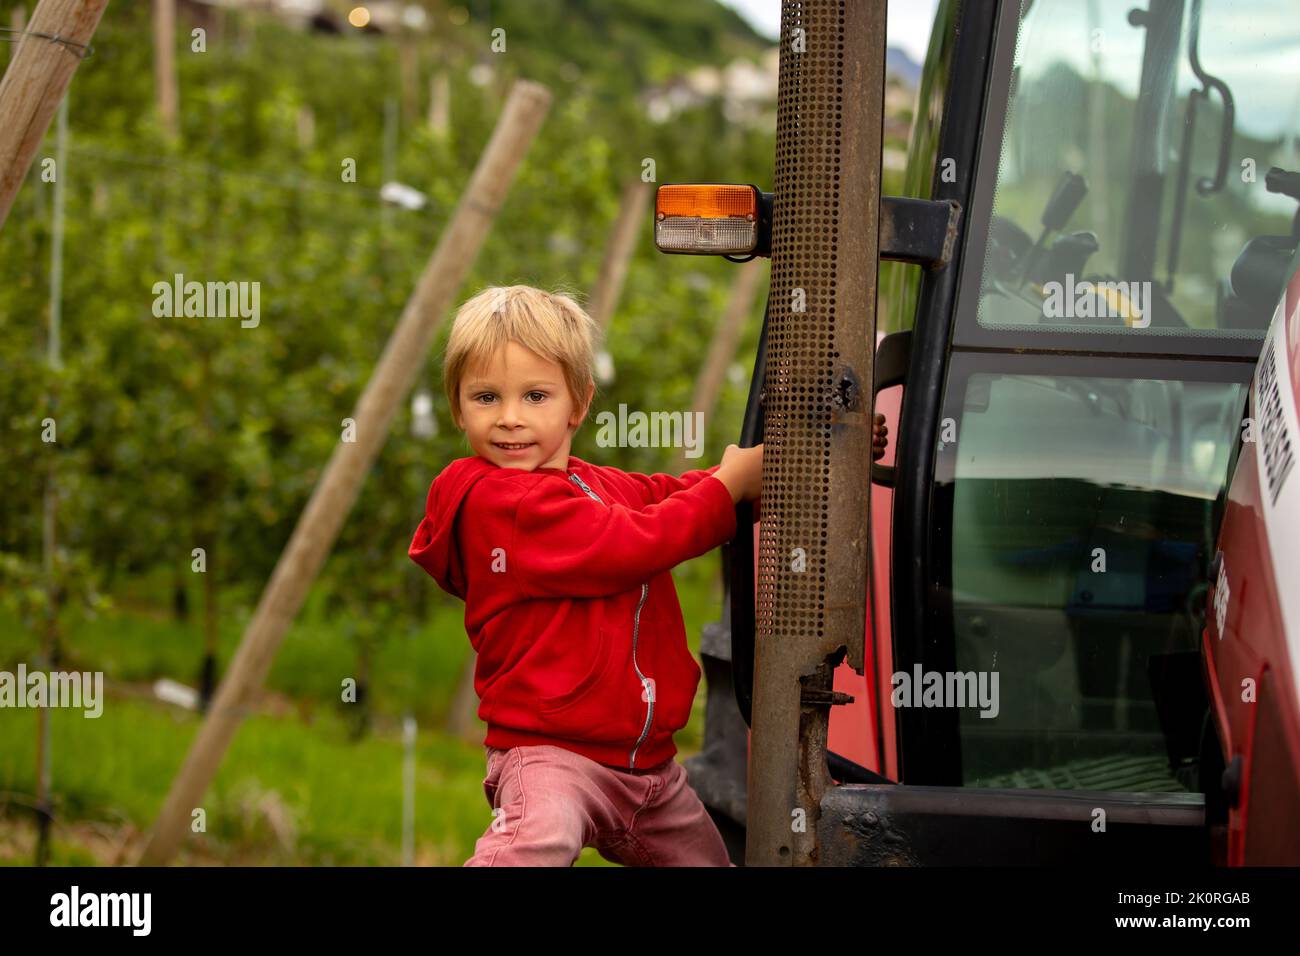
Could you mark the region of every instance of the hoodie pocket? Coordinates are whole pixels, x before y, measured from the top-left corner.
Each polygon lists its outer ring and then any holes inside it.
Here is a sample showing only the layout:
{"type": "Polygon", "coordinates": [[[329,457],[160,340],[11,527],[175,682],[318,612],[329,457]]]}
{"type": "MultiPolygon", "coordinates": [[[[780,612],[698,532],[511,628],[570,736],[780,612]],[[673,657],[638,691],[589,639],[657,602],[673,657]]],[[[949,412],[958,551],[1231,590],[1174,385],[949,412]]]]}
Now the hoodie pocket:
{"type": "Polygon", "coordinates": [[[646,704],[641,701],[641,687],[632,669],[630,658],[630,637],[626,648],[621,646],[622,634],[616,629],[601,627],[599,631],[599,652],[593,661],[591,670],[569,691],[561,695],[539,697],[539,713],[547,733],[568,739],[607,743],[626,742],[630,746],[640,732],[645,715],[646,704]]]}
{"type": "Polygon", "coordinates": [[[575,685],[560,694],[539,697],[540,710],[544,713],[553,713],[565,710],[581,702],[598,684],[609,664],[610,655],[611,635],[605,628],[599,628],[597,636],[597,641],[588,671],[575,685]]]}

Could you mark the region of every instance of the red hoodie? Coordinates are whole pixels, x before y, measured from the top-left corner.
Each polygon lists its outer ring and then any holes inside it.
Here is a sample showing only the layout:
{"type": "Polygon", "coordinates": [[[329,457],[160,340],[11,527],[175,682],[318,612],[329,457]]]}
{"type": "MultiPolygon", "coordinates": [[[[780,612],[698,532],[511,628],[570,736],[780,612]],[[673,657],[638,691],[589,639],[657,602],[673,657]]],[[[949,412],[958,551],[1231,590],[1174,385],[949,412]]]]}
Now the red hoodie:
{"type": "Polygon", "coordinates": [[[642,770],[675,756],[673,734],[687,723],[701,672],[687,647],[682,616],[670,569],[733,538],[737,524],[731,494],[711,469],[649,476],[591,464],[569,455],[569,470],[540,467],[532,471],[499,467],[479,456],[452,461],[432,482],[423,517],[408,552],[447,592],[466,601],[465,628],[476,653],[475,688],[480,698],[479,717],[487,724],[486,745],[498,748],[543,744],[563,747],[615,768],[642,770]]]}

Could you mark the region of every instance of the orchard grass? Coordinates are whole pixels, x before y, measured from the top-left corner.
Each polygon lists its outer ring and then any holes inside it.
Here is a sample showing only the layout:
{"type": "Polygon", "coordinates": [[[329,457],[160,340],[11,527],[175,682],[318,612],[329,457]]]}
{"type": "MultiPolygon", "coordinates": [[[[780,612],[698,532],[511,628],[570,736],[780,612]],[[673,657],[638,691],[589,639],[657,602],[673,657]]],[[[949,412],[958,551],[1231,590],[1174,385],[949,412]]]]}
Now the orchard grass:
{"type": "MultiPolygon", "coordinates": [[[[416,864],[459,865],[472,854],[475,841],[492,819],[481,786],[484,769],[482,744],[443,733],[446,714],[468,657],[459,601],[436,602],[430,621],[413,636],[392,636],[376,645],[370,678],[372,721],[368,734],[353,740],[354,714],[339,698],[340,681],[356,672],[356,643],[347,636],[348,622],[330,618],[310,599],[277,655],[262,708],[242,724],[204,802],[206,833],[189,833],[177,863],[196,865],[400,865],[402,750],[399,717],[409,705],[421,727],[416,749],[416,864]]],[[[78,711],[51,710],[52,774],[55,808],[51,861],[55,865],[98,865],[132,862],[198,729],[201,716],[148,698],[142,691],[162,675],[193,685],[202,648],[201,609],[192,599],[190,620],[177,624],[166,610],[144,602],[151,584],[140,580],[123,589],[115,607],[92,620],[66,620],[60,668],[101,668],[110,682],[102,718],[87,721],[78,711]]],[[[36,719],[33,712],[0,711],[0,865],[30,865],[36,830],[33,812],[36,719]]],[[[674,571],[692,651],[697,654],[702,624],[717,618],[721,592],[716,555],[709,555],[674,571]]],[[[38,641],[12,615],[0,614],[0,670],[34,658],[38,641]]],[[[249,612],[245,597],[225,596],[234,619],[223,622],[219,658],[223,668],[232,655],[249,612]]],[[[701,680],[689,725],[676,735],[679,761],[700,748],[705,688],[701,680]]],[[[612,865],[587,848],[576,865],[612,865]]]]}

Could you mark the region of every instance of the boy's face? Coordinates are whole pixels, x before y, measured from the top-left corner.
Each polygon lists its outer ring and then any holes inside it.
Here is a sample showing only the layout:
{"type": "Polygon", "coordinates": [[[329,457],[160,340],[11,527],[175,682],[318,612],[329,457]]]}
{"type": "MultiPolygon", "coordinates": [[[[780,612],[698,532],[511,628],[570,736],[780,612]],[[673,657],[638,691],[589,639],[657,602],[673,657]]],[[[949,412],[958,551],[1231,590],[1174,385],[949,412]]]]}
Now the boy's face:
{"type": "Polygon", "coordinates": [[[594,385],[590,385],[583,407],[578,407],[570,394],[560,365],[545,359],[512,340],[486,364],[468,370],[460,385],[458,426],[464,430],[475,453],[501,467],[531,471],[539,467],[567,468],[571,440],[593,395],[594,385]]]}

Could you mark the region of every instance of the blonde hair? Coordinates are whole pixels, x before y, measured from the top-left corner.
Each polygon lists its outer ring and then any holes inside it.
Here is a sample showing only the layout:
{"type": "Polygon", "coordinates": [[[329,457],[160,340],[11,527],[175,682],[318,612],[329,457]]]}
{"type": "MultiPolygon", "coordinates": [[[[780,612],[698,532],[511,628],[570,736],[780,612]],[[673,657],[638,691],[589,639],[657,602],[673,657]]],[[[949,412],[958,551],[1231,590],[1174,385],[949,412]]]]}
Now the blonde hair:
{"type": "Polygon", "coordinates": [[[444,388],[455,420],[460,414],[459,392],[462,380],[471,369],[487,363],[510,341],[514,341],[545,359],[559,364],[576,407],[581,407],[588,388],[593,384],[594,354],[600,334],[598,325],[571,296],[563,292],[548,292],[523,284],[503,287],[488,287],[464,303],[457,311],[446,348],[443,371],[444,388]]]}

